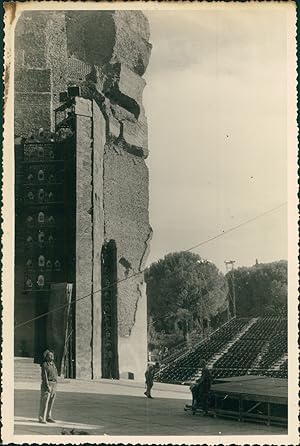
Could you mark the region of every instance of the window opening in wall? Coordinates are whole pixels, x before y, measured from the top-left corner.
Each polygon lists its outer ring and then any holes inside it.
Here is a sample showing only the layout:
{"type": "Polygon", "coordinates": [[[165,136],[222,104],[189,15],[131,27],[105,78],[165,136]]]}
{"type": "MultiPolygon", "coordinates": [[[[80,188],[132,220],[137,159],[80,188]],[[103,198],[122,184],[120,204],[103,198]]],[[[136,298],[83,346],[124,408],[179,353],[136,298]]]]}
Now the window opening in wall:
{"type": "Polygon", "coordinates": [[[102,377],[105,378],[119,379],[118,341],[118,320],[117,315],[118,307],[117,303],[118,298],[117,293],[117,250],[115,240],[111,240],[103,246],[101,260],[101,286],[102,290],[101,294],[102,320],[102,377]]]}
{"type": "Polygon", "coordinates": [[[40,244],[43,244],[44,242],[45,236],[44,232],[40,231],[38,235],[38,240],[40,244]]]}
{"type": "Polygon", "coordinates": [[[45,219],[44,213],[43,212],[39,212],[38,217],[38,223],[44,223],[45,219]]]}
{"type": "Polygon", "coordinates": [[[45,259],[43,255],[40,255],[38,259],[38,263],[39,267],[44,267],[45,265],[45,259]]]}
{"type": "Polygon", "coordinates": [[[38,180],[40,181],[44,181],[45,177],[44,171],[43,170],[39,170],[38,175],[38,180]]]}
{"type": "Polygon", "coordinates": [[[39,170],[38,175],[38,180],[40,181],[44,181],[44,171],[43,170],[39,170]]]}
{"type": "Polygon", "coordinates": [[[37,281],[38,288],[39,287],[41,288],[44,287],[44,277],[43,275],[39,275],[37,281]]]}
{"type": "Polygon", "coordinates": [[[32,288],[33,284],[31,280],[32,279],[27,279],[26,284],[26,285],[28,288],[32,288]]]}
{"type": "Polygon", "coordinates": [[[44,189],[39,189],[38,196],[38,198],[40,202],[44,201],[45,193],[44,194],[44,189]]]}

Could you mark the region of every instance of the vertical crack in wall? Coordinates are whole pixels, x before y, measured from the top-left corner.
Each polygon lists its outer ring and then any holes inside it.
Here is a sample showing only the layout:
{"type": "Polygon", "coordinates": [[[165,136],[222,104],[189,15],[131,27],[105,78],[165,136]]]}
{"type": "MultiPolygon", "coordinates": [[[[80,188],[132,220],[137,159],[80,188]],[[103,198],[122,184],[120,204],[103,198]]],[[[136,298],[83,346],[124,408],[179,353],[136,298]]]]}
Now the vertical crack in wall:
{"type": "Polygon", "coordinates": [[[152,240],[153,231],[151,227],[149,227],[149,232],[147,237],[144,243],[145,243],[145,248],[140,261],[139,267],[139,271],[141,271],[141,273],[142,279],[139,279],[141,283],[137,283],[137,291],[138,295],[135,301],[134,311],[133,316],[132,324],[129,328],[129,337],[131,334],[132,330],[135,325],[136,321],[136,317],[138,306],[139,301],[142,297],[142,293],[141,288],[144,282],[144,271],[143,273],[144,263],[149,253],[151,238],[152,240]]]}
{"type": "MultiPolygon", "coordinates": [[[[133,321],[131,327],[129,327],[129,336],[131,336],[132,331],[135,326],[136,320],[136,316],[138,308],[138,306],[139,302],[142,297],[142,293],[139,282],[138,284],[137,282],[137,290],[138,296],[135,301],[135,304],[133,316],[133,321]]],[[[143,284],[143,280],[142,279],[141,285],[143,284]]],[[[141,274],[143,274],[142,272],[141,274]]]]}
{"type": "Polygon", "coordinates": [[[139,301],[142,297],[142,293],[141,288],[144,282],[144,273],[143,271],[144,267],[144,263],[148,255],[150,248],[150,243],[153,235],[153,231],[151,227],[150,225],[148,235],[144,243],[145,243],[145,248],[143,254],[142,254],[139,266],[139,271],[141,271],[142,278],[140,282],[141,283],[137,283],[137,288],[138,296],[136,300],[135,299],[135,304],[133,318],[132,324],[130,328],[129,329],[129,337],[131,334],[132,330],[135,325],[136,321],[136,317],[138,306],[139,301]]]}
{"type": "Polygon", "coordinates": [[[144,243],[145,243],[145,248],[140,261],[139,268],[140,271],[144,269],[144,265],[149,253],[150,249],[150,243],[152,239],[153,234],[153,230],[151,226],[149,224],[149,232],[147,238],[144,243]]]}

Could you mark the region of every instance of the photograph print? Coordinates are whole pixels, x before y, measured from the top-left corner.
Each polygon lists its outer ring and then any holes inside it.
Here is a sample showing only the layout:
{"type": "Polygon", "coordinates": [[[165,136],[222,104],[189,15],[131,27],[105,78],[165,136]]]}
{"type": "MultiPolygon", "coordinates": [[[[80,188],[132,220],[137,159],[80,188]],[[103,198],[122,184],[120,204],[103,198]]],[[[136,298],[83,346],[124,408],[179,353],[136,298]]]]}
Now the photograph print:
{"type": "Polygon", "coordinates": [[[293,2],[203,3],[196,4],[152,3],[127,4],[102,2],[18,2],[5,4],[6,100],[4,138],[4,167],[3,245],[8,247],[4,254],[3,286],[4,322],[4,412],[6,441],[15,443],[74,442],[109,443],[126,437],[126,443],[180,443],[193,444],[297,444],[297,222],[296,31],[296,10],[293,2]]]}

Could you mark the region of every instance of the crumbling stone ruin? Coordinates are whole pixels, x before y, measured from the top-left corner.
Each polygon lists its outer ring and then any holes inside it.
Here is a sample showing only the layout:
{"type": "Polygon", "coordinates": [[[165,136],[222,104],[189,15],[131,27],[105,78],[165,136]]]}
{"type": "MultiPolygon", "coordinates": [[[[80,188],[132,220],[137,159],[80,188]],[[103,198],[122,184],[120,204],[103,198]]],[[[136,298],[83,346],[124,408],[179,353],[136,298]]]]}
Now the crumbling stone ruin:
{"type": "MultiPolygon", "coordinates": [[[[142,378],[147,363],[147,334],[146,297],[143,274],[152,232],[149,222],[148,169],[145,160],[148,156],[147,123],[142,98],[145,82],[143,76],[148,64],[151,50],[148,21],[141,11],[33,11],[22,13],[17,23],[15,33],[15,111],[16,161],[16,250],[15,315],[19,322],[54,306],[60,283],[73,283],[73,298],[79,299],[74,306],[72,333],[76,378],[122,377],[142,378]],[[41,227],[44,223],[46,239],[62,232],[75,235],[61,239],[61,275],[52,273],[54,258],[45,243],[40,241],[41,227]],[[42,178],[49,178],[56,175],[53,162],[63,162],[63,171],[68,173],[61,182],[63,189],[58,189],[57,196],[64,195],[59,208],[50,192],[54,186],[42,178]],[[31,143],[38,145],[45,134],[43,143],[54,144],[56,151],[64,150],[75,155],[53,159],[39,158],[42,149],[28,151],[31,143]],[[42,213],[53,214],[53,221],[60,220],[53,234],[42,218],[42,213]],[[30,251],[25,241],[30,239],[35,247],[30,251]],[[43,310],[38,310],[43,295],[43,310]],[[36,203],[26,201],[30,193],[31,200],[36,203]],[[32,184],[28,184],[27,178],[32,178],[32,184]],[[50,267],[47,275],[45,263],[50,267]],[[35,175],[41,175],[37,181],[35,175]]],[[[21,328],[16,331],[15,344],[16,355],[22,355],[22,348],[30,357],[36,354],[37,344],[48,337],[37,332],[46,326],[44,318],[42,323],[21,328]]]]}

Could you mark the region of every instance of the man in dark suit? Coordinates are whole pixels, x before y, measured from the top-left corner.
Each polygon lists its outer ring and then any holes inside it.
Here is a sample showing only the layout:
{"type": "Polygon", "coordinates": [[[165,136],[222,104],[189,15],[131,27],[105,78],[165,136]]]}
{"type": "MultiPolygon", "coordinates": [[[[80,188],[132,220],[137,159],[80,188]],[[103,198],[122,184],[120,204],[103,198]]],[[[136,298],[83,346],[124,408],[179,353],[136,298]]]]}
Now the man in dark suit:
{"type": "Polygon", "coordinates": [[[201,360],[200,365],[202,369],[201,377],[197,380],[195,384],[191,386],[192,396],[193,396],[192,409],[195,410],[200,408],[206,414],[208,413],[209,397],[209,393],[213,379],[211,374],[204,360],[201,360]]]}
{"type": "Polygon", "coordinates": [[[147,397],[148,398],[153,399],[153,397],[151,395],[151,390],[153,386],[154,380],[154,376],[156,368],[159,366],[157,362],[155,365],[151,364],[149,364],[147,369],[145,373],[145,376],[146,390],[144,393],[147,397]]]}

